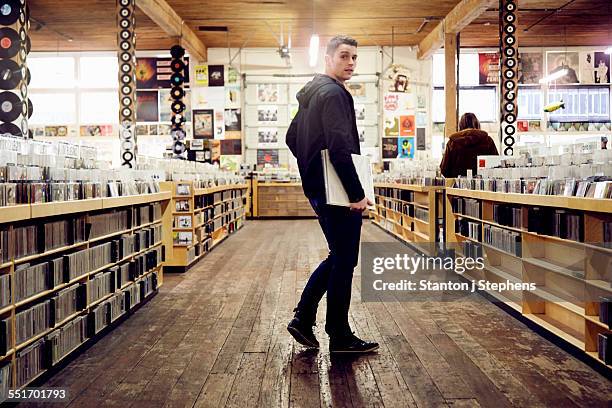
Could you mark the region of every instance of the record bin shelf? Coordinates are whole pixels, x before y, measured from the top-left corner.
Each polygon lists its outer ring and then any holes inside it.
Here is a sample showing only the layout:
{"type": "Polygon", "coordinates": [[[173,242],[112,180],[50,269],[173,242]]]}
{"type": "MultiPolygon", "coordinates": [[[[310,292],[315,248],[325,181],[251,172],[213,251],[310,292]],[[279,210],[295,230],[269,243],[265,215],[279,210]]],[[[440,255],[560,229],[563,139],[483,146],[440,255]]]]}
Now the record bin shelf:
{"type": "Polygon", "coordinates": [[[266,182],[260,181],[256,178],[252,178],[252,192],[253,196],[251,216],[256,218],[275,217],[301,217],[314,218],[316,216],[308,200],[305,196],[303,192],[301,183],[287,182],[266,182]]]}
{"type": "Polygon", "coordinates": [[[203,188],[195,188],[192,181],[161,182],[161,189],[172,194],[171,206],[172,210],[172,215],[168,231],[164,236],[171,250],[166,253],[166,261],[165,266],[172,271],[184,272],[193,265],[227,237],[242,227],[245,219],[245,210],[248,194],[246,184],[237,184],[203,188]]]}
{"type": "Polygon", "coordinates": [[[444,217],[441,194],[444,190],[444,186],[428,186],[385,183],[374,183],[376,210],[370,210],[370,216],[374,218],[372,222],[402,241],[408,243],[419,251],[429,255],[436,253],[439,241],[439,229],[443,224],[444,217]]]}
{"type": "MultiPolygon", "coordinates": [[[[89,331],[95,308],[103,313],[110,313],[110,300],[115,299],[121,308],[126,308],[128,295],[124,292],[130,288],[134,292],[145,293],[145,297],[133,297],[130,309],[155,293],[157,288],[163,284],[163,257],[157,257],[156,265],[150,264],[144,267],[144,259],[139,273],[129,275],[120,288],[113,284],[108,287],[102,286],[106,292],[103,298],[90,302],[90,286],[93,276],[116,266],[124,266],[156,248],[161,250],[164,224],[171,225],[170,193],[126,197],[93,199],[89,200],[15,206],[11,207],[0,207],[0,229],[11,231],[19,227],[36,225],[38,240],[44,239],[43,224],[78,218],[84,221],[85,240],[77,243],[42,252],[41,243],[35,246],[40,253],[17,258],[13,257],[0,265],[0,277],[8,276],[9,285],[6,294],[8,305],[0,308],[0,339],[6,344],[6,352],[0,358],[0,373],[4,384],[8,384],[8,388],[24,388],[85,344],[104,334],[113,322],[105,319],[100,330],[94,334],[89,331]],[[17,298],[17,271],[23,267],[43,265],[52,260],[74,254],[124,236],[130,236],[134,233],[145,234],[144,230],[155,225],[162,234],[159,241],[134,253],[126,253],[120,260],[108,263],[90,272],[79,274],[70,280],[50,281],[46,285],[53,288],[32,293],[24,298],[17,298]],[[44,327],[33,335],[18,342],[16,317],[18,313],[27,312],[48,301],[57,302],[61,293],[71,288],[76,290],[74,312],[56,316],[51,305],[49,314],[43,319],[44,327]],[[94,215],[101,215],[104,220],[107,213],[114,213],[113,209],[104,211],[104,203],[110,201],[113,208],[123,211],[132,209],[126,215],[130,228],[115,233],[88,239],[89,229],[94,215]],[[34,374],[24,377],[24,382],[19,383],[17,367],[20,363],[36,367],[34,374]],[[86,324],[78,326],[81,334],[77,340],[66,340],[71,336],[61,337],[61,333],[80,323],[82,318],[86,324]],[[67,348],[60,348],[56,360],[52,358],[52,343],[59,340],[76,342],[67,348]],[[144,208],[152,222],[142,223],[138,216],[144,208]],[[30,350],[35,350],[37,356],[34,360],[26,359],[30,350]],[[157,210],[145,205],[159,203],[157,210]],[[18,359],[24,357],[23,362],[19,363],[18,359]]],[[[109,282],[117,277],[110,271],[109,282]]],[[[54,278],[48,272],[45,280],[54,278]]],[[[0,401],[7,397],[0,392],[0,401]]]]}
{"type": "Polygon", "coordinates": [[[598,357],[599,334],[610,337],[610,326],[600,320],[600,307],[612,300],[612,248],[603,232],[612,225],[612,200],[600,199],[503,193],[446,188],[446,240],[448,249],[454,249],[457,255],[484,256],[485,269],[471,271],[466,277],[477,281],[483,279],[493,282],[534,283],[537,290],[486,291],[490,295],[519,313],[527,320],[557,336],[605,368],[605,362],[598,357]],[[486,236],[489,243],[482,243],[486,236]]]}

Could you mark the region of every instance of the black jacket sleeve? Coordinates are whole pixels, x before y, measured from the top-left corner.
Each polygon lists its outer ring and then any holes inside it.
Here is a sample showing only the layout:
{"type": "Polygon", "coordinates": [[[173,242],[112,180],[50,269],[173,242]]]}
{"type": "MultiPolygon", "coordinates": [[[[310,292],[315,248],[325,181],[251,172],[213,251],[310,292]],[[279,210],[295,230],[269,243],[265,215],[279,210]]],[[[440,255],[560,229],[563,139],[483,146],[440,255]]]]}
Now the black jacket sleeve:
{"type": "Polygon", "coordinates": [[[286,143],[294,157],[297,157],[297,124],[299,120],[298,117],[301,114],[299,110],[293,119],[288,129],[286,136],[286,143]]]}
{"type": "Polygon", "coordinates": [[[360,202],[365,196],[364,191],[359,180],[351,155],[351,140],[353,127],[350,121],[350,116],[346,109],[346,105],[341,94],[330,92],[323,100],[322,119],[323,131],[327,147],[328,147],[330,160],[339,177],[351,203],[360,202]]]}
{"type": "Polygon", "coordinates": [[[442,159],[440,166],[441,172],[442,175],[447,178],[451,177],[451,157],[450,157],[452,153],[451,150],[451,145],[450,147],[451,142],[449,139],[446,144],[445,152],[442,159]]]}

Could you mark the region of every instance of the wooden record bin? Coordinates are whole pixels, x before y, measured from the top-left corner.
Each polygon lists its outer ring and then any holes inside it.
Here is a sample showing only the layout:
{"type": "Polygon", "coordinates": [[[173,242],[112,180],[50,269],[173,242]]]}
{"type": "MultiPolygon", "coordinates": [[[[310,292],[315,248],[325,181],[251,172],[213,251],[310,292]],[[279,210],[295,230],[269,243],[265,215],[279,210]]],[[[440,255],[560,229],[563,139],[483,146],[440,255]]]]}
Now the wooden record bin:
{"type": "Polygon", "coordinates": [[[603,361],[598,358],[598,333],[610,334],[610,327],[599,320],[600,299],[612,299],[612,248],[604,246],[604,223],[612,223],[612,200],[569,197],[532,195],[477,191],[447,188],[446,221],[447,245],[461,255],[467,252],[481,254],[485,260],[485,269],[466,272],[468,278],[493,282],[534,283],[536,290],[486,291],[492,296],[522,315],[526,319],[559,337],[602,365],[603,361]],[[497,240],[484,240],[495,233],[497,240]],[[512,210],[510,218],[501,214],[512,210]],[[500,234],[511,239],[499,240],[500,234]],[[471,227],[466,231],[465,225],[469,223],[471,227]]]}
{"type": "Polygon", "coordinates": [[[281,182],[263,182],[252,179],[253,203],[251,212],[253,217],[306,217],[310,218],[316,216],[308,200],[304,195],[301,183],[281,182]]]}
{"type": "Polygon", "coordinates": [[[168,270],[184,272],[226,238],[244,225],[246,204],[248,199],[247,184],[241,184],[204,188],[194,188],[194,183],[190,181],[180,182],[161,182],[161,189],[172,193],[172,217],[167,236],[168,245],[171,249],[166,255],[166,265],[168,270]]]}
{"type": "Polygon", "coordinates": [[[408,243],[423,253],[431,255],[435,254],[439,243],[438,229],[442,226],[443,212],[441,194],[444,190],[444,186],[427,186],[385,183],[374,183],[375,190],[376,210],[370,211],[372,222],[402,241],[408,243]]]}
{"type": "Polygon", "coordinates": [[[0,267],[2,302],[0,312],[0,341],[2,348],[0,359],[0,372],[9,388],[24,388],[87,343],[100,337],[145,300],[152,296],[163,283],[163,226],[171,221],[170,201],[171,195],[166,192],[152,194],[62,202],[0,207],[0,251],[2,255],[0,267]],[[89,259],[75,268],[72,260],[77,259],[89,259]],[[45,313],[35,313],[41,306],[45,313]],[[116,224],[112,222],[113,217],[120,220],[116,224]],[[29,268],[40,268],[35,273],[29,268]],[[129,240],[132,246],[124,244],[129,240]]]}

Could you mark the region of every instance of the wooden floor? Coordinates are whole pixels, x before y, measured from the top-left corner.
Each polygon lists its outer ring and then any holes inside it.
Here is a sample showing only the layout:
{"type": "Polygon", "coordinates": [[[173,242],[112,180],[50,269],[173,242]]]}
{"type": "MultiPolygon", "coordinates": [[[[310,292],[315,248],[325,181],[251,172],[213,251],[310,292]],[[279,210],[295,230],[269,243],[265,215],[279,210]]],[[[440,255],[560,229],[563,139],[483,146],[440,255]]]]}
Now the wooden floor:
{"type": "MultiPolygon", "coordinates": [[[[581,362],[539,336],[477,294],[460,302],[432,303],[360,303],[359,298],[359,279],[355,279],[351,321],[357,335],[381,342],[380,352],[374,355],[331,360],[321,322],[317,328],[322,347],[320,352],[306,351],[292,340],[285,330],[295,304],[312,268],[325,256],[326,248],[316,221],[251,221],[208,255],[186,275],[167,275],[159,294],[121,325],[79,356],[42,386],[69,388],[69,407],[256,407],[381,406],[390,407],[471,406],[494,407],[589,407],[608,406],[612,383],[581,362]]],[[[372,241],[392,241],[391,237],[367,221],[362,238],[372,241]]]]}

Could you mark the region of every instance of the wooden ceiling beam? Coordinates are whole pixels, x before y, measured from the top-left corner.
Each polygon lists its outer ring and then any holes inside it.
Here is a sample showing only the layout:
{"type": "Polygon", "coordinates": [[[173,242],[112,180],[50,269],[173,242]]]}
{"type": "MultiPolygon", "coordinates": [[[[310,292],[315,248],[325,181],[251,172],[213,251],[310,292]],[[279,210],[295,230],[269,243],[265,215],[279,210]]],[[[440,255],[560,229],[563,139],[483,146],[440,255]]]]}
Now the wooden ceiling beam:
{"type": "Polygon", "coordinates": [[[436,51],[444,45],[444,38],[445,34],[456,34],[466,27],[483,13],[490,7],[497,3],[497,0],[463,0],[452,9],[447,15],[419,44],[418,59],[424,59],[429,58],[436,51]]]}
{"type": "Polygon", "coordinates": [[[172,8],[165,0],[136,0],[136,5],[154,22],[164,31],[170,36],[180,38],[181,45],[187,50],[191,57],[200,62],[207,62],[207,51],[206,47],[194,32],[186,25],[184,21],[172,8]]]}

